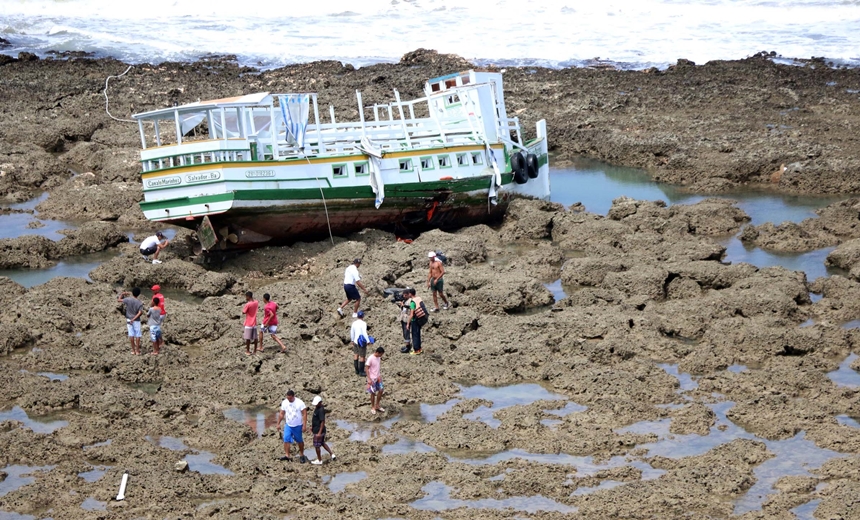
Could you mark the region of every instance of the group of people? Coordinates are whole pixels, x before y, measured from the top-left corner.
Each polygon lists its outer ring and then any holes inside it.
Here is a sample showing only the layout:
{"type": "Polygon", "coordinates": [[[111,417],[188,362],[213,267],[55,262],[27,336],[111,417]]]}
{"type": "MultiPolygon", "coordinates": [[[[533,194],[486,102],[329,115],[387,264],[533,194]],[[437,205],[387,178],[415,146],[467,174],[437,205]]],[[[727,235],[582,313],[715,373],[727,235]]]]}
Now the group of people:
{"type": "Polygon", "coordinates": [[[243,338],[245,342],[245,354],[249,356],[264,350],[263,339],[267,333],[279,344],[281,353],[286,353],[286,348],[283,342],[277,334],[278,328],[278,304],[272,300],[268,293],[263,294],[264,306],[262,322],[258,334],[257,319],[259,302],[253,299],[253,293],[249,291],[245,293],[246,302],[243,307],[244,325],[243,338]]]}
{"type": "Polygon", "coordinates": [[[158,284],[151,287],[153,294],[149,308],[145,310],[143,301],[139,299],[141,292],[140,288],[134,287],[131,292],[123,291],[118,296],[118,303],[122,304],[126,322],[128,335],[133,355],[141,355],[141,340],[142,334],[141,317],[145,315],[147,319],[152,347],[151,355],[158,355],[163,344],[163,335],[162,328],[166,314],[165,299],[158,284]]]}

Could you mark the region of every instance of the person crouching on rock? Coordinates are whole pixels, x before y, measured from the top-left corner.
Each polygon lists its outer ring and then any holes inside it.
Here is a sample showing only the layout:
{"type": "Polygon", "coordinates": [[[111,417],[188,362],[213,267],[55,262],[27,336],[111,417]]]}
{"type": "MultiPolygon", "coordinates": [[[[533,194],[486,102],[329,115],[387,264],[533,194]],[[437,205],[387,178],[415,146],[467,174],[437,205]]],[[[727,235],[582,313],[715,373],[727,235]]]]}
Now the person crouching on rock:
{"type": "Polygon", "coordinates": [[[356,320],[352,323],[350,332],[351,344],[353,349],[354,359],[354,367],[356,375],[363,377],[366,375],[364,370],[367,346],[371,342],[367,332],[367,325],[363,318],[365,315],[364,311],[358,311],[356,320]]]}
{"type": "Polygon", "coordinates": [[[150,261],[149,256],[153,255],[152,264],[158,264],[162,263],[158,259],[159,253],[169,245],[169,240],[165,237],[161,231],[157,231],[156,234],[145,239],[140,246],[140,252],[144,260],[148,262],[150,261]]]}
{"type": "Polygon", "coordinates": [[[140,318],[142,314],[143,304],[138,298],[141,292],[140,288],[136,287],[132,289],[131,293],[124,291],[118,296],[118,301],[124,304],[128,335],[131,345],[133,355],[140,355],[141,331],[141,325],[140,318]]]}
{"type": "Polygon", "coordinates": [[[293,390],[289,390],[285,399],[281,404],[278,420],[278,430],[281,431],[281,422],[285,423],[282,436],[285,455],[279,459],[283,461],[291,461],[291,444],[294,440],[298,445],[300,453],[300,462],[304,463],[308,461],[304,454],[303,430],[307,428],[307,408],[301,399],[296,398],[293,390]]]}
{"type": "Polygon", "coordinates": [[[346,299],[337,309],[338,314],[342,317],[344,316],[343,308],[352,301],[355,301],[352,317],[356,318],[358,313],[361,299],[361,295],[358,291],[357,287],[361,289],[367,295],[368,291],[360,281],[361,279],[358,268],[361,264],[361,259],[357,258],[346,268],[344,278],[344,290],[346,295],[346,299]]]}
{"type": "Polygon", "coordinates": [[[384,391],[384,387],[381,374],[381,358],[384,353],[384,347],[378,347],[373,355],[368,358],[365,368],[367,381],[366,390],[370,394],[371,410],[371,414],[384,413],[385,409],[381,407],[381,401],[384,391]]]}
{"type": "Polygon", "coordinates": [[[148,312],[148,321],[149,331],[153,349],[152,355],[158,355],[163,342],[161,326],[163,319],[162,308],[158,305],[161,303],[159,297],[154,297],[152,303],[153,303],[148,312]]]}
{"type": "Polygon", "coordinates": [[[263,351],[263,341],[265,333],[269,333],[272,337],[281,347],[281,353],[286,353],[286,348],[281,339],[277,336],[278,322],[277,314],[278,308],[278,304],[270,299],[270,295],[266,292],[263,296],[264,302],[264,314],[260,331],[259,346],[259,351],[263,351]]]}
{"type": "Polygon", "coordinates": [[[243,339],[245,340],[245,353],[248,357],[256,351],[257,341],[257,319],[258,303],[255,299],[254,301],[252,291],[245,292],[246,302],[241,313],[245,314],[244,325],[243,339]]]}

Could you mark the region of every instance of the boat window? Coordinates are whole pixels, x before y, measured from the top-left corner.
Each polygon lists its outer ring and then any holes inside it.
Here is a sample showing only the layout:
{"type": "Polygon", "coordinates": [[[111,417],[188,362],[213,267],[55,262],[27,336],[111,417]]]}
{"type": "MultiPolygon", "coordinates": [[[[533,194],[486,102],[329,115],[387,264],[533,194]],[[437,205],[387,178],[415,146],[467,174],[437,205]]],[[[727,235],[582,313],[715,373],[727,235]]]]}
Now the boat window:
{"type": "Polygon", "coordinates": [[[401,159],[399,162],[399,169],[401,173],[411,173],[413,169],[412,163],[412,159],[401,159]]]}
{"type": "Polygon", "coordinates": [[[441,156],[437,156],[440,168],[447,168],[451,167],[450,156],[448,155],[439,155],[441,156]]]}
{"type": "Polygon", "coordinates": [[[461,80],[462,85],[466,85],[470,83],[470,79],[469,76],[463,76],[462,75],[461,80]]]}
{"type": "Polygon", "coordinates": [[[457,154],[457,162],[458,166],[468,166],[469,164],[469,160],[467,154],[463,153],[459,154],[457,154]]]}
{"type": "Polygon", "coordinates": [[[346,177],[348,173],[346,164],[336,164],[332,166],[332,173],[333,177],[346,177]]]}
{"type": "Polygon", "coordinates": [[[435,84],[431,84],[431,91],[433,92],[437,92],[441,90],[441,83],[433,83],[435,84]]]}
{"type": "Polygon", "coordinates": [[[422,157],[420,158],[420,162],[422,170],[430,170],[434,169],[434,165],[433,158],[429,156],[427,157],[422,157]]]}
{"type": "Polygon", "coordinates": [[[456,87],[456,79],[448,79],[450,80],[446,80],[445,83],[446,87],[449,88],[456,87]]]}
{"type": "Polygon", "coordinates": [[[459,98],[457,94],[452,94],[447,96],[445,100],[446,106],[449,106],[457,104],[460,102],[459,98]]]}
{"type": "Polygon", "coordinates": [[[471,154],[472,164],[475,165],[479,165],[483,164],[483,154],[480,152],[474,152],[471,154]]]}
{"type": "Polygon", "coordinates": [[[369,175],[369,167],[367,162],[358,162],[354,163],[355,171],[355,176],[364,175],[369,175]]]}

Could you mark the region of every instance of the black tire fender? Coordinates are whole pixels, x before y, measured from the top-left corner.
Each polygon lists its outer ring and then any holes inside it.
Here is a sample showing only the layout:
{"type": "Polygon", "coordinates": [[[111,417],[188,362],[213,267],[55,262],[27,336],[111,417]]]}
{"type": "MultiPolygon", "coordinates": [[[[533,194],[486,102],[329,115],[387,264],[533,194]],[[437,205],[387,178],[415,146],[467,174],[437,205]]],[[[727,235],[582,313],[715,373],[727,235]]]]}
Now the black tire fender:
{"type": "Polygon", "coordinates": [[[517,152],[512,155],[510,160],[515,182],[518,184],[523,184],[528,181],[528,177],[525,157],[521,152],[517,152]]]}
{"type": "Polygon", "coordinates": [[[528,154],[526,157],[526,166],[527,174],[529,178],[534,179],[538,177],[539,173],[539,165],[537,156],[534,154],[528,154]]]}

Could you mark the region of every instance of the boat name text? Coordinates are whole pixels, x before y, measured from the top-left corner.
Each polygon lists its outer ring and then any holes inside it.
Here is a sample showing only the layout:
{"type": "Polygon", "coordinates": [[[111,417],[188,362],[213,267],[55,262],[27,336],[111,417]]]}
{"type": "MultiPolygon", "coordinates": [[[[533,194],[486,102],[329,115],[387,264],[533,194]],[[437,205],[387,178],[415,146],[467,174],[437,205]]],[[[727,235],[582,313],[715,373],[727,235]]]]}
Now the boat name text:
{"type": "Polygon", "coordinates": [[[151,179],[146,181],[146,186],[149,188],[153,188],[169,186],[173,186],[181,184],[181,178],[177,176],[171,176],[155,179],[151,179]]]}
{"type": "Polygon", "coordinates": [[[185,183],[196,183],[201,182],[212,181],[220,179],[221,173],[217,171],[211,171],[207,172],[203,172],[185,175],[185,183]]]}
{"type": "Polygon", "coordinates": [[[246,170],[245,175],[248,178],[266,178],[275,176],[275,170],[246,170]]]}

